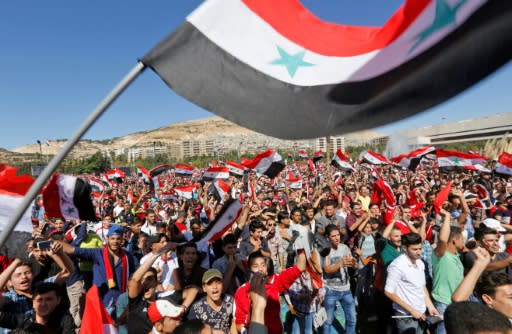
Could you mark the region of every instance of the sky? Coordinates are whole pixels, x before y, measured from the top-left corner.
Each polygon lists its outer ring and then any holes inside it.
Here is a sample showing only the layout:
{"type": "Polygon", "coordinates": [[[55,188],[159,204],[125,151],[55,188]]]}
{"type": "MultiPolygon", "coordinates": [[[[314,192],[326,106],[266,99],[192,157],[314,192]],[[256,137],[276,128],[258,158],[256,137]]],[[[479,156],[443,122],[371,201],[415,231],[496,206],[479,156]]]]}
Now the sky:
{"type": "MultiPolygon", "coordinates": [[[[1,119],[0,148],[11,149],[40,141],[69,138],[94,108],[152,47],[181,24],[187,15],[203,1],[197,0],[148,0],[144,1],[124,0],[16,0],[18,1],[0,1],[0,110],[1,119]]],[[[169,89],[154,72],[147,70],[141,75],[87,133],[84,138],[101,140],[165,126],[177,122],[212,116],[212,114],[192,104],[169,89]]],[[[374,130],[387,134],[406,129],[511,111],[512,66],[510,63],[491,76],[454,98],[417,116],[374,130]]],[[[302,0],[303,4],[322,19],[345,24],[381,26],[403,2],[395,0],[302,0]]]]}

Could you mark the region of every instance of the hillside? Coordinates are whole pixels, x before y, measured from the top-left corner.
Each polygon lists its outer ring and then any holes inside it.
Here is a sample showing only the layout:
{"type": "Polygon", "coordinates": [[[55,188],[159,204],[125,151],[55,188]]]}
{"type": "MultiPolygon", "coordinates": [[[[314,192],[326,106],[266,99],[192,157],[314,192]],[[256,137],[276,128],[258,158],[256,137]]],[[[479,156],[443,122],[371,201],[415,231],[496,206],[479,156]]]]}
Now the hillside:
{"type": "MultiPolygon", "coordinates": [[[[241,137],[246,138],[251,137],[252,139],[257,138],[264,140],[268,137],[237,125],[219,117],[211,117],[202,119],[172,124],[168,126],[146,131],[142,131],[124,136],[99,141],[85,140],[80,141],[75,147],[71,153],[72,158],[76,158],[93,154],[98,151],[110,151],[123,148],[138,147],[146,147],[153,146],[154,142],[160,145],[168,145],[179,141],[190,140],[203,140],[217,138],[241,137]]],[[[14,149],[12,153],[5,150],[0,150],[0,161],[11,161],[12,158],[22,158],[29,154],[38,156],[40,148],[38,144],[31,144],[14,149]]],[[[43,144],[42,146],[43,156],[54,155],[64,146],[65,141],[61,140],[60,141],[52,140],[49,145],[43,144]]],[[[347,135],[347,137],[367,138],[369,139],[381,136],[381,135],[369,130],[347,135]]]]}

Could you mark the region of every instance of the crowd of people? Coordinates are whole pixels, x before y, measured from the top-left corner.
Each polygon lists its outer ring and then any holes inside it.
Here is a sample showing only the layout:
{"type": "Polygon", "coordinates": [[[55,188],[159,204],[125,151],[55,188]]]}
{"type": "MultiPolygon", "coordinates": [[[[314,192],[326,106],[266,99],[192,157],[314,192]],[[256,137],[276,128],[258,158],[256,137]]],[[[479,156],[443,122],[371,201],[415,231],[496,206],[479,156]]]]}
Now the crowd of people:
{"type": "Polygon", "coordinates": [[[487,171],[439,171],[435,160],[423,159],[414,171],[392,164],[373,165],[358,161],[351,170],[341,170],[325,162],[289,162],[273,180],[248,169],[243,176],[231,176],[223,181],[230,189],[222,194],[212,190],[212,181],[203,181],[200,175],[179,176],[171,169],[158,175],[158,187],[145,183],[141,175],[132,175],[111,183],[107,189],[91,197],[97,217],[96,222],[47,217],[43,200],[36,199],[32,213],[34,232],[27,242],[26,257],[2,260],[0,326],[3,333],[74,333],[91,327],[91,321],[103,321],[84,317],[86,294],[96,292],[118,333],[156,334],[187,333],[286,333],[291,334],[330,333],[457,333],[512,333],[512,224],[512,177],[499,176],[487,171]],[[189,185],[195,190],[189,195],[180,195],[173,189],[189,185]],[[302,184],[290,186],[291,176],[302,184]],[[228,221],[227,227],[215,229],[228,221]]]}

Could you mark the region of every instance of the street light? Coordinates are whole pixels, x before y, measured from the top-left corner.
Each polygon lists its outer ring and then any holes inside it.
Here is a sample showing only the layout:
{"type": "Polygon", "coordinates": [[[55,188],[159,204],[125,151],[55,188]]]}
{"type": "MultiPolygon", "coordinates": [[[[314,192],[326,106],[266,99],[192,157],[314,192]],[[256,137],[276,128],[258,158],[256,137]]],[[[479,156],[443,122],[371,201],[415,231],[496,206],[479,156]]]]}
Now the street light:
{"type": "Polygon", "coordinates": [[[40,140],[37,140],[37,144],[39,145],[40,153],[41,164],[42,163],[44,163],[43,158],[42,149],[42,145],[40,140]]]}

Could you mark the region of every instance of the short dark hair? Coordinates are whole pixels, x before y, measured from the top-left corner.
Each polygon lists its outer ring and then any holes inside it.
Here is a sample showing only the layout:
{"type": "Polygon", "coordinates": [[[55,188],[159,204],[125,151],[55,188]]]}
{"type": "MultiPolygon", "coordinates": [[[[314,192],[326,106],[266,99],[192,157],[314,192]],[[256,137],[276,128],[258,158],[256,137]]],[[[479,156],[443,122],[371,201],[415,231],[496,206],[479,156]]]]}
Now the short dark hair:
{"type": "Polygon", "coordinates": [[[477,283],[475,289],[476,294],[481,298],[484,294],[488,295],[494,298],[496,292],[496,288],[501,286],[508,285],[512,284],[512,280],[507,273],[492,271],[488,271],[483,274],[480,279],[477,283]]]}
{"type": "Polygon", "coordinates": [[[298,212],[302,215],[303,213],[301,209],[297,207],[295,207],[292,211],[291,209],[291,213],[292,217],[296,212],[298,212]]]}
{"type": "Polygon", "coordinates": [[[488,332],[509,333],[512,328],[512,325],[504,314],[497,311],[482,304],[475,302],[464,301],[450,304],[444,314],[444,322],[447,334],[474,334],[488,332]]]}
{"type": "Polygon", "coordinates": [[[330,224],[326,226],[324,233],[324,234],[327,238],[331,233],[331,232],[335,230],[339,231],[339,229],[336,225],[332,224],[330,224]]]}
{"type": "Polygon", "coordinates": [[[262,229],[263,230],[265,229],[265,225],[263,223],[260,219],[255,219],[251,221],[249,225],[249,230],[250,232],[254,232],[258,229],[262,229]]]}
{"type": "Polygon", "coordinates": [[[248,264],[250,268],[254,262],[257,258],[263,258],[266,264],[267,268],[267,272],[268,276],[274,274],[274,267],[273,262],[271,258],[264,256],[259,250],[251,253],[248,258],[248,264]]]}
{"type": "Polygon", "coordinates": [[[222,238],[222,246],[232,245],[236,245],[237,243],[237,241],[234,234],[232,233],[230,233],[226,235],[222,238]]]}
{"type": "Polygon", "coordinates": [[[421,244],[422,243],[422,239],[420,235],[417,233],[412,232],[404,235],[402,235],[401,240],[402,245],[406,247],[413,245],[421,244]]]}
{"type": "Polygon", "coordinates": [[[59,288],[57,284],[53,283],[39,283],[41,284],[36,284],[33,290],[33,297],[34,299],[37,295],[41,295],[50,292],[54,291],[57,296],[59,296],[59,288]]]}
{"type": "Polygon", "coordinates": [[[177,327],[176,328],[173,333],[178,334],[200,334],[202,329],[206,326],[205,325],[201,320],[197,319],[192,319],[184,322],[177,327]]]}
{"type": "Polygon", "coordinates": [[[284,219],[289,218],[289,213],[286,211],[280,211],[277,216],[278,221],[279,223],[284,219]]]}
{"type": "Polygon", "coordinates": [[[482,241],[484,236],[487,235],[495,235],[498,233],[495,229],[487,227],[485,224],[481,223],[479,227],[475,232],[474,236],[477,241],[482,241]]]}

